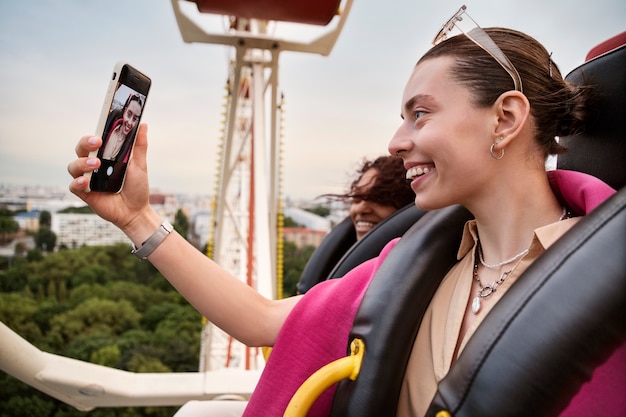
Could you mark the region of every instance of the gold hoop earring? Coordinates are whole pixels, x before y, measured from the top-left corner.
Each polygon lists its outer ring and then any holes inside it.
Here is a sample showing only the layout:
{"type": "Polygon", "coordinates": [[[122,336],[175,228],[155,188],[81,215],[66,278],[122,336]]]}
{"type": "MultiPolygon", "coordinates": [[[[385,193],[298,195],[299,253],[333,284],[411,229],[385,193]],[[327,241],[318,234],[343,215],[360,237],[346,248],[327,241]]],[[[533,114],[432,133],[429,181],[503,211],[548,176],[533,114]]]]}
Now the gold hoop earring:
{"type": "Polygon", "coordinates": [[[501,149],[501,151],[500,155],[496,155],[494,151],[496,145],[495,141],[490,147],[490,154],[492,158],[496,160],[500,160],[503,158],[504,154],[504,148],[501,149]]]}

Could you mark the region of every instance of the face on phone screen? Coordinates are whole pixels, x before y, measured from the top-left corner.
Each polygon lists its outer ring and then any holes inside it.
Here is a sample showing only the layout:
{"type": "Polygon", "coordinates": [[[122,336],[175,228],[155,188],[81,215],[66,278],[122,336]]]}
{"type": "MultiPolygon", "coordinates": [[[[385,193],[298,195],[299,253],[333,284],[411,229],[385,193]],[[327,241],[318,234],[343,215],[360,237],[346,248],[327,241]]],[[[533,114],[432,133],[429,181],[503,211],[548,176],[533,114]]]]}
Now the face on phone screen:
{"type": "Polygon", "coordinates": [[[125,65],[120,73],[112,100],[107,112],[102,133],[102,145],[98,151],[97,156],[101,161],[100,168],[92,173],[90,187],[91,191],[120,192],[128,164],[147,95],[147,88],[141,83],[136,83],[137,79],[132,70],[123,70],[129,66],[125,65]]]}

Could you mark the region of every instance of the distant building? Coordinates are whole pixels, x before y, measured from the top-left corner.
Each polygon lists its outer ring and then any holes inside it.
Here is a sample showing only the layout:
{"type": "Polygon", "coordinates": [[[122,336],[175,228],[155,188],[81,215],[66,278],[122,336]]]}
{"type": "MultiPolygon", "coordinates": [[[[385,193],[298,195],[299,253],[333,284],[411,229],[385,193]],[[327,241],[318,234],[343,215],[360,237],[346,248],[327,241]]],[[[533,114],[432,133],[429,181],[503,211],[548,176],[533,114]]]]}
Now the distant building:
{"type": "Polygon", "coordinates": [[[18,224],[20,229],[31,232],[36,232],[39,228],[40,210],[32,210],[34,211],[20,212],[14,215],[13,218],[18,224]]]}
{"type": "MultiPolygon", "coordinates": [[[[0,206],[15,211],[22,211],[14,216],[21,230],[36,232],[39,228],[39,218],[41,211],[51,212],[51,230],[57,235],[57,246],[72,248],[89,245],[106,245],[118,243],[131,243],[127,237],[116,227],[94,214],[61,213],[57,211],[70,207],[81,207],[86,205],[65,188],[38,186],[14,186],[0,183],[0,206]]],[[[194,196],[181,194],[166,193],[153,190],[150,195],[150,204],[161,217],[173,223],[178,209],[183,210],[190,223],[187,238],[201,250],[206,244],[210,236],[213,204],[213,198],[209,195],[194,196]]],[[[341,202],[329,202],[330,216],[323,217],[298,207],[287,198],[287,206],[283,214],[304,227],[284,229],[284,238],[300,246],[308,245],[317,246],[333,227],[347,215],[346,204],[341,202]]],[[[297,201],[297,206],[312,206],[312,201],[297,201]]]]}
{"type": "Polygon", "coordinates": [[[48,211],[52,213],[64,208],[85,205],[77,197],[70,193],[68,189],[57,187],[35,186],[16,186],[0,184],[0,206],[8,208],[9,210],[16,211],[24,210],[28,212],[33,211],[48,211]]]}
{"type": "Polygon", "coordinates": [[[149,201],[150,204],[156,212],[164,218],[169,219],[174,219],[176,214],[177,210],[181,208],[180,203],[177,198],[176,195],[172,194],[154,193],[154,192],[150,194],[149,201]]]}
{"type": "Polygon", "coordinates": [[[21,245],[23,250],[27,251],[35,248],[35,239],[31,236],[21,236],[14,239],[6,246],[0,246],[0,257],[9,258],[16,256],[19,251],[17,246],[21,245]]]}
{"type": "Polygon", "coordinates": [[[287,227],[283,229],[283,235],[285,240],[294,243],[297,247],[312,246],[318,247],[328,232],[323,230],[315,230],[307,228],[293,228],[287,227]]]}
{"type": "Polygon", "coordinates": [[[210,211],[196,211],[191,220],[192,229],[191,234],[194,242],[196,242],[198,248],[202,250],[208,242],[209,236],[211,229],[211,221],[212,219],[210,211]]]}
{"type": "Polygon", "coordinates": [[[328,232],[332,229],[331,221],[327,218],[318,215],[302,209],[294,207],[289,207],[284,210],[285,217],[289,217],[297,223],[309,229],[320,231],[328,232]]]}
{"type": "Polygon", "coordinates": [[[84,246],[109,245],[119,243],[131,243],[127,236],[118,228],[95,214],[55,213],[51,219],[51,230],[57,235],[57,247],[64,246],[71,249],[84,246]]]}

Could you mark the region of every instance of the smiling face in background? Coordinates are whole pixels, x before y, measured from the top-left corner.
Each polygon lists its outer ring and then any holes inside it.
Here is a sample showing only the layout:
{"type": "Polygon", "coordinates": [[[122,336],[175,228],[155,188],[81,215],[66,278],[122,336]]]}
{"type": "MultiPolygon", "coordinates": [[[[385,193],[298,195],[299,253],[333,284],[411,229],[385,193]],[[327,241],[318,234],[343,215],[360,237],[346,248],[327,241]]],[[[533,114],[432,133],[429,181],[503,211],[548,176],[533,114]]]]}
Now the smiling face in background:
{"type": "MultiPolygon", "coordinates": [[[[397,208],[392,205],[381,204],[371,200],[365,199],[353,198],[350,207],[349,213],[356,231],[357,240],[360,239],[375,226],[390,215],[397,211],[397,208]]],[[[376,182],[379,172],[376,168],[371,168],[362,175],[356,185],[355,190],[359,195],[368,195],[370,191],[376,182]]]]}

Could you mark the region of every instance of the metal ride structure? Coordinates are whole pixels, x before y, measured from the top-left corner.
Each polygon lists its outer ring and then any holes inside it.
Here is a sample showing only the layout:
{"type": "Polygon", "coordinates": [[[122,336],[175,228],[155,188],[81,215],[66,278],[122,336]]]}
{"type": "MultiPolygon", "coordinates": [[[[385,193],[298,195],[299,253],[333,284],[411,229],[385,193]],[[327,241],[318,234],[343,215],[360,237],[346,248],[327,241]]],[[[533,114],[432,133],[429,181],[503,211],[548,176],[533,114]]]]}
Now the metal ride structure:
{"type": "MultiPolygon", "coordinates": [[[[321,0],[314,2],[291,2],[287,0],[239,1],[234,4],[228,0],[170,0],[183,40],[187,43],[205,43],[231,46],[235,55],[229,64],[224,129],[221,146],[213,225],[208,253],[212,258],[267,297],[280,298],[280,231],[282,227],[280,189],[281,134],[280,129],[282,99],[278,91],[278,58],[281,51],[305,52],[327,56],[334,46],[349,14],[353,0],[321,0]],[[318,27],[326,31],[311,41],[288,40],[271,36],[268,29],[282,22],[318,27]],[[208,13],[222,16],[229,21],[228,30],[216,34],[205,30],[181,8],[181,3],[195,3],[198,14],[208,13]]],[[[199,372],[173,373],[134,373],[89,363],[41,351],[0,322],[0,370],[57,399],[84,411],[100,407],[157,406],[181,405],[191,400],[205,400],[249,397],[259,378],[263,363],[260,353],[239,345],[207,323],[204,328],[199,372]]]]}
{"type": "MultiPolygon", "coordinates": [[[[179,0],[173,0],[172,5],[183,40],[188,43],[206,43],[232,46],[233,57],[230,61],[226,91],[225,116],[213,210],[212,226],[207,255],[268,298],[281,298],[282,278],[282,205],[280,192],[281,130],[283,102],[278,89],[278,65],[280,52],[287,50],[328,55],[335,44],[349,11],[350,3],[339,13],[340,1],[326,0],[308,4],[292,4],[279,0],[233,4],[225,0],[194,0],[199,12],[228,16],[228,31],[224,34],[209,33],[182,11],[179,0]],[[271,29],[282,21],[326,27],[337,15],[339,20],[331,31],[310,43],[305,43],[279,39],[270,35],[271,29]]],[[[262,368],[263,360],[260,349],[252,349],[238,342],[207,321],[203,327],[200,372],[229,368],[249,370],[262,368]]]]}

